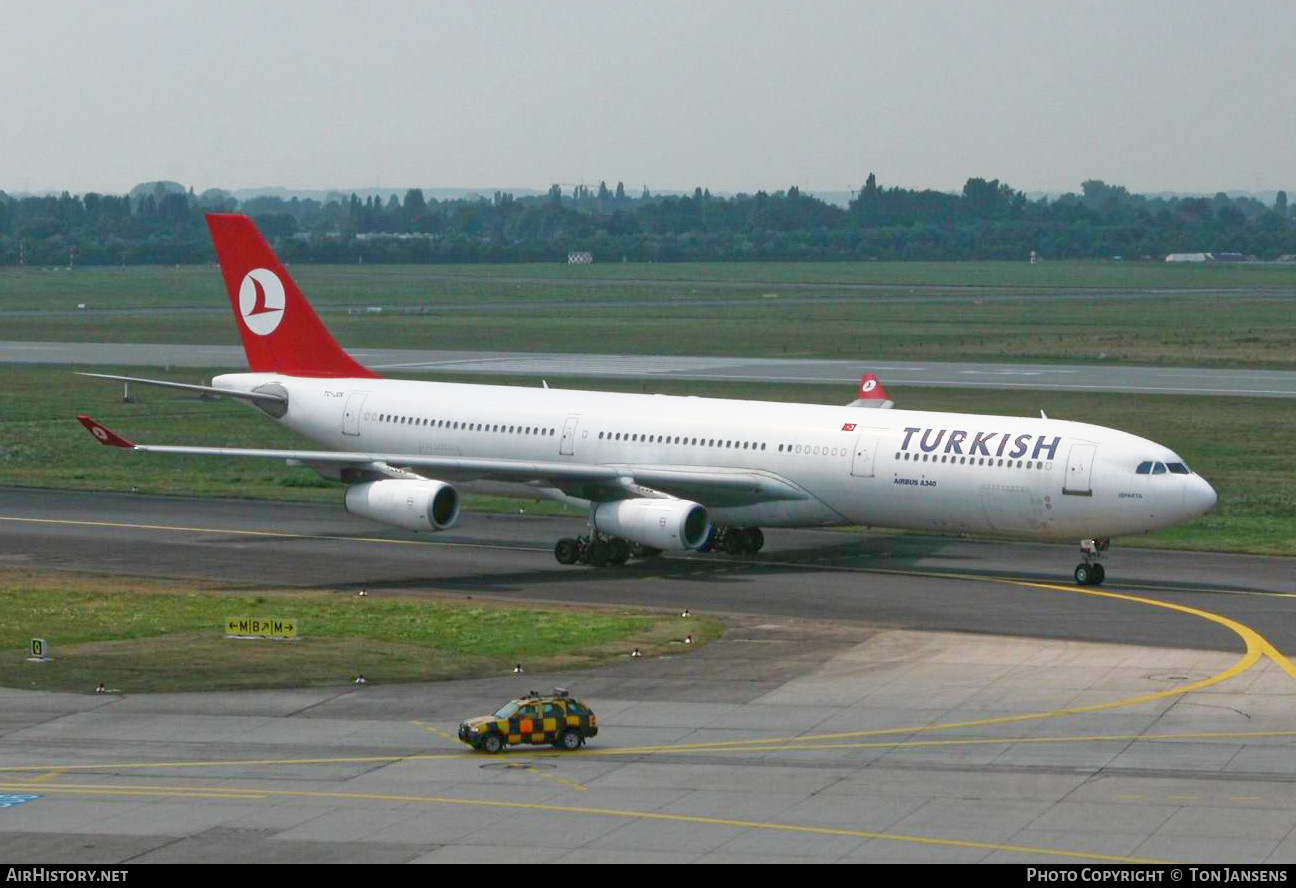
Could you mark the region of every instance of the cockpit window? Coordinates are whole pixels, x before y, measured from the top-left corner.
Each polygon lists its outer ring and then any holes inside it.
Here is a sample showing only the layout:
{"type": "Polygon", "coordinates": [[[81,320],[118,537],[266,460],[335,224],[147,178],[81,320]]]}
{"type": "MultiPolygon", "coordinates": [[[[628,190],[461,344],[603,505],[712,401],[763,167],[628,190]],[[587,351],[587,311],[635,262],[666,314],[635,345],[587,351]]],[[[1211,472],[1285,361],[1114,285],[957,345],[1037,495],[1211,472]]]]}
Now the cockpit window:
{"type": "Polygon", "coordinates": [[[1142,475],[1146,475],[1151,473],[1153,463],[1150,461],[1144,461],[1139,464],[1136,470],[1136,473],[1142,475]]]}
{"type": "Polygon", "coordinates": [[[1178,462],[1167,463],[1167,467],[1170,473],[1184,475],[1191,474],[1191,470],[1184,463],[1178,462]]]}
{"type": "Polygon", "coordinates": [[[1166,465],[1160,462],[1156,462],[1153,467],[1152,472],[1153,475],[1157,475],[1166,473],[1166,465]]]}

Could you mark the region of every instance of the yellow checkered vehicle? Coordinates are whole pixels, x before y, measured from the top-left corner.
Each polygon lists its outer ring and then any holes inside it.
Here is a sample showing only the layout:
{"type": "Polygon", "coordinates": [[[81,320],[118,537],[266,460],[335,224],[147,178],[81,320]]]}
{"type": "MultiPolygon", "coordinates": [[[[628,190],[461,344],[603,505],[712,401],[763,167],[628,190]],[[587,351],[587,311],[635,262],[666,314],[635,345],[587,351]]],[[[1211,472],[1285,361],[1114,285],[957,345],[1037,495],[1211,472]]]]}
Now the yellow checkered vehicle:
{"type": "Polygon", "coordinates": [[[571,751],[579,749],[587,739],[598,734],[597,718],[587,705],[571,696],[566,689],[555,688],[552,695],[531,694],[511,701],[493,715],[471,718],[460,724],[458,738],[475,749],[497,754],[507,745],[529,744],[534,745],[549,744],[559,749],[571,751]]]}

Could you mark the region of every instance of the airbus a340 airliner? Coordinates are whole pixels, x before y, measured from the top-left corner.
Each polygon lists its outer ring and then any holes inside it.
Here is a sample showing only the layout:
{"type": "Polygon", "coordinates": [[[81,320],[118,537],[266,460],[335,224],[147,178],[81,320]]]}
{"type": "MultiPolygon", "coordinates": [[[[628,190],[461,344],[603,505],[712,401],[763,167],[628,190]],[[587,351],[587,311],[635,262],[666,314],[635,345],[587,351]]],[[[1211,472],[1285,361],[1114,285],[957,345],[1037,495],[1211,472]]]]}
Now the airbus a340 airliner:
{"type": "Polygon", "coordinates": [[[1211,509],[1217,500],[1212,487],[1166,446],[1113,429],[1063,420],[857,408],[892,405],[875,381],[867,378],[858,401],[845,407],[383,379],[353,360],[335,341],[254,224],[246,215],[211,214],[208,220],[251,371],[217,376],[210,387],[136,378],[131,381],[209,392],[245,401],[319,446],[312,450],[233,449],[132,443],[86,416],[78,417],[102,444],[148,452],[282,459],[347,483],[345,508],[375,521],[420,532],[453,527],[461,516],[457,485],[532,498],[544,496],[589,509],[589,533],[557,541],[554,554],[561,563],[619,564],[631,556],[716,548],[735,554],[756,552],[764,542],[760,527],[855,525],[1047,540],[1080,540],[1083,561],[1073,571],[1079,585],[1101,584],[1105,573],[1098,557],[1113,536],[1139,534],[1186,521],[1211,509]]]}

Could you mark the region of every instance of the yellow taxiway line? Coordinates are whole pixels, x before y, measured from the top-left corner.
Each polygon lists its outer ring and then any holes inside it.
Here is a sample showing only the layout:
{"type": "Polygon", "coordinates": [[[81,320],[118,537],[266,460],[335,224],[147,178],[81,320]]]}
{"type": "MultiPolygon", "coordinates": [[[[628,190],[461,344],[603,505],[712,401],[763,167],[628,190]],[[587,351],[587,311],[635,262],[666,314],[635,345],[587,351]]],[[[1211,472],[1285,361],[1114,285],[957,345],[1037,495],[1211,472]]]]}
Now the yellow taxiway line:
{"type": "MultiPolygon", "coordinates": [[[[577,760],[591,758],[678,754],[705,754],[711,752],[728,754],[761,753],[784,751],[827,751],[851,749],[897,749],[986,745],[1163,742],[1296,738],[1296,730],[1256,731],[1217,731],[1156,734],[1107,734],[1042,737],[1035,736],[973,737],[921,740],[886,740],[852,743],[803,740],[789,740],[776,747],[745,748],[670,745],[584,749],[578,752],[518,749],[506,752],[494,758],[504,764],[511,759],[554,758],[577,760]]],[[[399,755],[303,758],[86,763],[53,766],[46,764],[0,766],[0,773],[40,773],[44,775],[30,782],[45,781],[72,771],[116,771],[287,766],[310,766],[392,764],[410,762],[460,760],[487,761],[482,753],[466,751],[399,755]]]]}
{"type": "MultiPolygon", "coordinates": [[[[818,751],[855,747],[899,748],[944,745],[1138,741],[1294,736],[1294,732],[1207,732],[1200,734],[1146,735],[1105,735],[1059,738],[976,738],[848,744],[837,741],[1016,723],[1123,708],[1203,690],[1241,675],[1266,658],[1296,679],[1296,666],[1257,631],[1233,619],[1197,608],[1129,594],[1001,577],[880,569],[854,568],[868,572],[1004,583],[1021,587],[1126,601],[1192,615],[1228,628],[1242,639],[1246,652],[1233,666],[1205,679],[1169,689],[1103,703],[1032,713],[894,728],[746,740],[586,751],[585,756],[796,750],[818,751]]],[[[457,805],[728,826],[736,828],[852,837],[979,850],[1131,863],[1131,858],[1054,849],[865,831],[629,810],[431,796],[409,796],[318,791],[261,790],[223,790],[219,788],[87,785],[83,786],[42,782],[42,792],[112,795],[156,795],[234,799],[315,798],[457,805]]],[[[110,763],[95,765],[37,765],[0,767],[3,772],[48,772],[36,781],[48,781],[65,771],[152,768],[191,768],[231,766],[373,763],[473,757],[463,753],[207,762],[110,763]]],[[[317,540],[508,549],[532,552],[534,548],[320,535],[0,516],[0,521],[72,525],[317,540]]],[[[15,789],[31,787],[32,781],[0,788],[15,789]]]]}
{"type": "MultiPolygon", "coordinates": [[[[452,805],[492,809],[533,811],[717,826],[764,831],[848,837],[983,851],[1127,863],[1157,864],[1165,861],[1138,859],[1122,856],[1048,848],[829,827],[814,826],[648,811],[452,797],[297,790],[258,790],[256,796],[235,791],[224,797],[235,799],[264,798],[311,799],[384,802],[402,804],[452,805]]],[[[220,793],[225,791],[182,787],[163,787],[117,786],[93,784],[82,786],[57,784],[42,787],[43,792],[75,794],[143,796],[147,795],[208,797],[203,793],[220,793]]],[[[30,784],[0,784],[0,790],[16,789],[30,784]]]]}
{"type": "Polygon", "coordinates": [[[260,531],[220,528],[211,528],[67,519],[53,519],[16,516],[0,516],[0,521],[19,523],[99,527],[118,529],[146,530],[276,538],[294,540],[373,543],[397,545],[536,552],[549,550],[536,547],[443,541],[415,540],[340,535],[308,534],[270,531],[260,531]]]}

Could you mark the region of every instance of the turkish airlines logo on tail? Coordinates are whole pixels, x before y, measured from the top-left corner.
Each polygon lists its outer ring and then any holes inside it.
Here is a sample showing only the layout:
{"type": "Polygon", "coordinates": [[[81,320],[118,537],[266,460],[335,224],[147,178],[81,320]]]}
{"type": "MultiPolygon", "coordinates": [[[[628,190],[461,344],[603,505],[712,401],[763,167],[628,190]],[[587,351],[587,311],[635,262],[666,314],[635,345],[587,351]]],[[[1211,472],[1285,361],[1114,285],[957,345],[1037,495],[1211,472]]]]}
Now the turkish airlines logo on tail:
{"type": "Polygon", "coordinates": [[[273,332],[281,322],[285,309],[285,289],[280,279],[269,269],[257,268],[248,272],[241,283],[239,291],[239,308],[244,323],[250,331],[259,336],[264,336],[273,332]]]}

